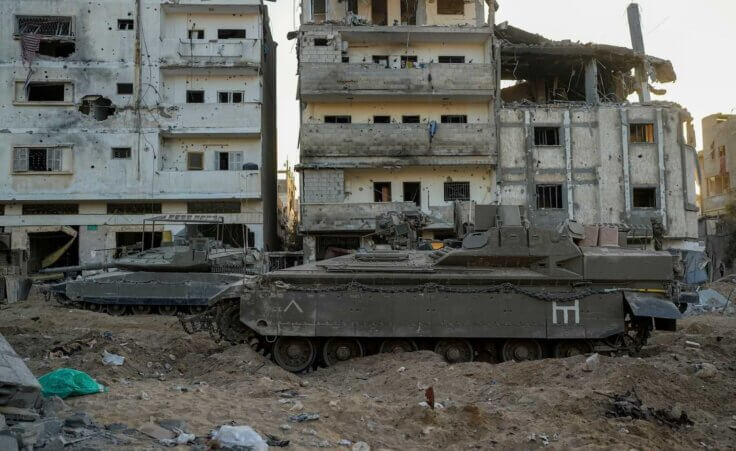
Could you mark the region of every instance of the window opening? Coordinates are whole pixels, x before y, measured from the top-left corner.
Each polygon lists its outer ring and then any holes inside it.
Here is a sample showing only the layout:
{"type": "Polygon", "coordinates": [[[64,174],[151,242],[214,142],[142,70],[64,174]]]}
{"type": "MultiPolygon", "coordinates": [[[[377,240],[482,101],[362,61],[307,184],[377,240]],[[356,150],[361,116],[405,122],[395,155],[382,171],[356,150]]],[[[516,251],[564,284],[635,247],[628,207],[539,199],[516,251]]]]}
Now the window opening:
{"type": "Polygon", "coordinates": [[[633,208],[657,208],[656,195],[657,189],[653,187],[639,187],[637,188],[633,188],[633,208]]]}
{"type": "Polygon", "coordinates": [[[46,204],[22,204],[22,215],[54,215],[77,214],[79,211],[78,204],[71,204],[57,203],[55,204],[50,203],[46,204]]]}
{"type": "Polygon", "coordinates": [[[401,25],[416,25],[416,16],[417,0],[400,0],[401,18],[401,25]]]}
{"type": "Polygon", "coordinates": [[[209,201],[205,202],[187,202],[187,212],[191,214],[228,213],[241,213],[241,203],[238,201],[209,201]]]}
{"type": "Polygon", "coordinates": [[[371,21],[373,25],[388,25],[387,4],[387,0],[371,0],[371,21]]]}
{"type": "Polygon", "coordinates": [[[202,90],[187,90],[186,93],[186,103],[204,103],[204,91],[202,90]]]}
{"type": "Polygon", "coordinates": [[[162,207],[161,203],[117,203],[107,203],[107,214],[129,214],[133,215],[138,214],[158,214],[162,213],[162,207]]]}
{"type": "Polygon", "coordinates": [[[630,124],[630,143],[655,143],[654,134],[654,126],[651,122],[646,124],[630,124]]]}
{"type": "Polygon", "coordinates": [[[467,123],[467,115],[442,115],[441,118],[441,123],[449,123],[462,124],[467,123]]]}
{"type": "Polygon", "coordinates": [[[387,124],[391,122],[391,120],[390,116],[384,115],[374,115],[373,118],[373,122],[377,124],[387,124]]]}
{"type": "Polygon", "coordinates": [[[119,147],[115,148],[112,148],[112,158],[115,159],[129,159],[131,158],[132,152],[130,147],[119,147]]]}
{"type": "Polygon", "coordinates": [[[391,202],[391,182],[374,182],[373,187],[374,185],[374,202],[391,202]]]}
{"type": "Polygon", "coordinates": [[[438,56],[438,62],[441,63],[451,63],[460,64],[465,63],[465,57],[463,56],[438,56]]]}
{"type": "Polygon", "coordinates": [[[65,83],[29,83],[27,91],[27,101],[34,101],[63,102],[65,99],[65,83]]]}
{"type": "Polygon", "coordinates": [[[534,144],[537,146],[560,146],[559,132],[561,130],[557,127],[534,127],[534,144]]]}
{"type": "Polygon", "coordinates": [[[133,84],[131,83],[118,83],[117,86],[117,94],[122,95],[132,95],[133,93],[133,84]]]}
{"type": "Polygon", "coordinates": [[[464,15],[464,0],[437,0],[437,14],[450,15],[464,15]]]}
{"type": "Polygon", "coordinates": [[[188,30],[188,39],[204,39],[204,30],[199,30],[191,29],[193,30],[188,30]]]}
{"type": "Polygon", "coordinates": [[[134,28],[134,20],[130,19],[120,19],[117,21],[118,25],[118,30],[133,30],[134,28]]]}
{"type": "Polygon", "coordinates": [[[402,118],[402,123],[420,123],[420,116],[418,115],[403,115],[402,118]]]}
{"type": "Polygon", "coordinates": [[[314,46],[328,46],[329,41],[325,38],[315,38],[314,41],[314,46]]]}
{"type": "Polygon", "coordinates": [[[204,170],[203,161],[203,153],[197,152],[187,152],[187,170],[204,170]]]}
{"type": "Polygon", "coordinates": [[[421,187],[420,182],[403,182],[403,194],[405,202],[413,202],[419,207],[421,207],[421,187]]]}
{"type": "Polygon", "coordinates": [[[381,65],[387,68],[389,68],[389,56],[387,55],[373,55],[372,58],[373,63],[381,65]]]}
{"type": "Polygon", "coordinates": [[[218,29],[218,39],[245,39],[246,35],[246,29],[218,29]]]}
{"type": "Polygon", "coordinates": [[[453,201],[455,200],[466,201],[470,200],[470,182],[444,182],[444,201],[453,201]]]}
{"type": "Polygon", "coordinates": [[[536,185],[536,204],[538,209],[563,209],[562,190],[562,185],[558,184],[550,185],[536,185]]]}
{"type": "Polygon", "coordinates": [[[351,116],[347,115],[329,115],[324,117],[324,122],[327,123],[342,123],[347,124],[351,123],[351,116]]]}

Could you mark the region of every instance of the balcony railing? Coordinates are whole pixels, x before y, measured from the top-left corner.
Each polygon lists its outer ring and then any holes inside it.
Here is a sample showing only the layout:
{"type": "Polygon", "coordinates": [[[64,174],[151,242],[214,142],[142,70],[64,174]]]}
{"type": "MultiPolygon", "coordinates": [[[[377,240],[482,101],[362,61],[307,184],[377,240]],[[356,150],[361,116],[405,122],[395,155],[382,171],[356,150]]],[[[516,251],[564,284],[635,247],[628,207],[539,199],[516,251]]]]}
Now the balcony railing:
{"type": "Polygon", "coordinates": [[[256,134],[260,133],[261,123],[261,106],[259,102],[230,104],[224,103],[196,103],[174,104],[164,110],[170,117],[163,125],[166,131],[170,133],[192,133],[197,131],[213,133],[256,134]]]}
{"type": "Polygon", "coordinates": [[[161,46],[162,67],[167,68],[194,67],[259,67],[261,62],[261,39],[223,40],[180,39],[164,39],[161,46]]]}
{"type": "Polygon", "coordinates": [[[256,170],[246,171],[162,171],[158,173],[154,187],[155,197],[164,199],[169,198],[175,199],[182,198],[226,198],[230,197],[237,198],[260,198],[261,190],[260,171],[256,170]]]}
{"type": "Polygon", "coordinates": [[[420,64],[421,67],[396,69],[373,63],[301,63],[300,68],[300,94],[302,98],[308,100],[317,96],[334,95],[346,95],[350,96],[361,95],[408,95],[421,96],[489,98],[493,96],[495,83],[493,64],[460,64],[436,63],[420,64]]]}
{"type": "Polygon", "coordinates": [[[303,159],[322,157],[400,157],[426,156],[481,157],[490,156],[491,143],[494,132],[490,123],[458,124],[437,123],[434,135],[430,137],[430,126],[426,123],[414,124],[393,123],[389,124],[303,124],[301,128],[301,155],[303,159]]]}

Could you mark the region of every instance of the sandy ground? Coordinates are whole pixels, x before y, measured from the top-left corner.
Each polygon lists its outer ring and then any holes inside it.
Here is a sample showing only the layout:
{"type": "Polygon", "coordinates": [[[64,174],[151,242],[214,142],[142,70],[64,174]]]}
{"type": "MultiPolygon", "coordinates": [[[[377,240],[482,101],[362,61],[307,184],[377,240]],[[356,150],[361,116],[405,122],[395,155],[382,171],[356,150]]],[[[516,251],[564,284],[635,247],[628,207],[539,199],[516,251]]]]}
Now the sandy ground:
{"type": "MultiPolygon", "coordinates": [[[[299,376],[285,372],[244,346],[218,346],[205,334],[190,336],[183,332],[175,318],[148,315],[119,317],[67,308],[35,298],[0,309],[0,330],[38,377],[58,367],[71,367],[88,373],[110,388],[108,393],[67,399],[71,409],[88,412],[101,424],[123,423],[133,429],[151,420],[174,419],[186,420],[192,432],[202,437],[221,424],[248,424],[260,433],[290,440],[292,449],[338,446],[339,440],[364,441],[374,449],[560,448],[655,449],[736,448],[736,317],[709,315],[684,319],[676,333],[656,333],[639,358],[603,358],[592,372],[583,371],[585,357],[499,364],[475,363],[448,365],[432,352],[371,356],[299,376]],[[674,429],[654,421],[607,417],[611,401],[600,393],[622,393],[633,388],[649,407],[685,410],[695,425],[674,429]],[[77,339],[82,343],[70,356],[59,358],[49,351],[77,339]],[[427,386],[432,386],[441,407],[434,410],[420,406],[427,386]],[[115,367],[101,364],[102,350],[125,356],[125,364],[115,367]],[[318,412],[321,419],[302,423],[288,422],[289,415],[318,412]],[[695,374],[700,363],[715,364],[716,372],[695,374]],[[685,346],[686,339],[700,344],[699,349],[685,346]]],[[[129,448],[159,448],[155,441],[130,440],[129,448]]]]}

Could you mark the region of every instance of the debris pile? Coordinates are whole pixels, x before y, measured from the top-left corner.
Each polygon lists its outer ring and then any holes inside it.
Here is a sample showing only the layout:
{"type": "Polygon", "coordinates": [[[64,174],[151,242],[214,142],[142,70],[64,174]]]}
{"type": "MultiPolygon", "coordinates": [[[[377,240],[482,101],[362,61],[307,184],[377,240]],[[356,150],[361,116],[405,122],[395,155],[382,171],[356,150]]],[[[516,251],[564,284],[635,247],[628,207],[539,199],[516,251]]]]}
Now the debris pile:
{"type": "Polygon", "coordinates": [[[612,405],[607,415],[611,417],[626,417],[650,421],[657,421],[667,425],[673,428],[678,428],[682,426],[691,426],[695,423],[688,416],[684,410],[676,408],[668,409],[655,409],[644,404],[633,389],[623,394],[605,395],[610,397],[612,405]]]}

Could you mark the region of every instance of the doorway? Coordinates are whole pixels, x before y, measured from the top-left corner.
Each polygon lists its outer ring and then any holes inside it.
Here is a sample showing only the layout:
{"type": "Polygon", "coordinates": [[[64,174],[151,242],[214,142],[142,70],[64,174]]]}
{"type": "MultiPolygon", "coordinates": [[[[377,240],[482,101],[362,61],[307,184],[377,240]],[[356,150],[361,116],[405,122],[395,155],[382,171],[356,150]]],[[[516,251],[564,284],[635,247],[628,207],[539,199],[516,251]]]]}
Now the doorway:
{"type": "Polygon", "coordinates": [[[421,186],[420,182],[403,182],[403,194],[405,202],[413,202],[418,206],[416,207],[421,207],[421,186]]]}
{"type": "Polygon", "coordinates": [[[401,10],[401,25],[416,25],[416,16],[417,0],[400,0],[401,10]]]}
{"type": "Polygon", "coordinates": [[[373,25],[388,25],[387,8],[387,0],[372,0],[371,5],[371,9],[372,15],[371,17],[373,25]]]}

